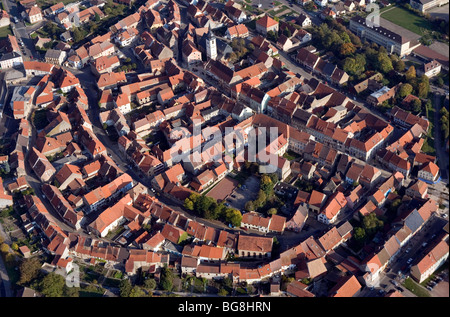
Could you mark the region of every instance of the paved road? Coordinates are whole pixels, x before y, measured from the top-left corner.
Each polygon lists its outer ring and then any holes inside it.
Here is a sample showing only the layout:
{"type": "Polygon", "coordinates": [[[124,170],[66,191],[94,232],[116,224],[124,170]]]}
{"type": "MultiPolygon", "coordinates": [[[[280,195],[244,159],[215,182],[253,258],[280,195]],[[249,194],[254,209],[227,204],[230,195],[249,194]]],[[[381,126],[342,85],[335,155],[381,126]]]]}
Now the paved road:
{"type": "Polygon", "coordinates": [[[442,139],[442,134],[440,120],[440,110],[442,105],[440,101],[443,96],[439,93],[435,92],[433,97],[434,99],[435,112],[434,113],[434,142],[436,150],[437,163],[441,171],[441,176],[442,180],[448,182],[449,178],[449,168],[448,155],[446,149],[446,143],[441,141],[442,139]]]}
{"type": "Polygon", "coordinates": [[[42,25],[44,22],[37,23],[31,26],[27,27],[25,23],[21,18],[19,12],[18,4],[11,0],[3,0],[3,5],[4,9],[9,13],[11,17],[17,17],[19,21],[18,23],[11,22],[11,26],[12,30],[18,41],[23,40],[24,46],[21,53],[24,60],[29,60],[38,58],[33,41],[30,37],[30,34],[42,25]]]}
{"type": "MultiPolygon", "coordinates": [[[[389,272],[386,270],[381,274],[377,284],[380,285],[375,290],[383,289],[387,292],[396,288],[390,280],[395,280],[400,286],[401,282],[401,279],[399,275],[399,271],[403,274],[409,274],[408,266],[410,265],[415,265],[425,254],[426,248],[421,245],[425,242],[429,242],[433,234],[441,230],[446,221],[436,215],[432,215],[432,216],[421,230],[414,235],[405,246],[401,249],[396,257],[397,260],[388,266],[389,272]],[[412,262],[408,265],[407,262],[409,258],[413,258],[412,262]]],[[[401,286],[400,287],[405,291],[402,291],[404,296],[416,296],[401,286]]]]}
{"type": "MultiPolygon", "coordinates": [[[[9,277],[7,273],[6,267],[2,257],[0,254],[0,297],[12,297],[11,285],[9,277]]],[[[9,245],[11,244],[11,240],[8,234],[6,234],[0,222],[0,236],[4,238],[5,242],[9,245]]]]}

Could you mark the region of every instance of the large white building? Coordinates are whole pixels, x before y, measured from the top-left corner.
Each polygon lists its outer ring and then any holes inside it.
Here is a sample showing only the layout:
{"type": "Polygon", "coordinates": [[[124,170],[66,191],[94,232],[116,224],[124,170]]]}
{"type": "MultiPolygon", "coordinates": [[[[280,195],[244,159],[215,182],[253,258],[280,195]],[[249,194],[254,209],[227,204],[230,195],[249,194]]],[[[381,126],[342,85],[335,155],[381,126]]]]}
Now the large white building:
{"type": "Polygon", "coordinates": [[[378,44],[384,46],[389,53],[395,53],[401,57],[409,54],[416,48],[420,46],[420,42],[416,41],[412,41],[392,31],[381,26],[378,27],[366,25],[366,19],[360,16],[354,16],[350,21],[350,30],[363,40],[367,40],[378,44]]]}
{"type": "Polygon", "coordinates": [[[432,274],[447,260],[449,253],[449,246],[446,241],[441,241],[415,265],[411,267],[411,276],[420,283],[421,283],[425,280],[432,274]]]}
{"type": "Polygon", "coordinates": [[[426,12],[425,11],[435,7],[439,7],[444,5],[448,3],[450,1],[448,0],[410,0],[410,3],[411,7],[422,12],[426,12]]]}
{"type": "Polygon", "coordinates": [[[6,69],[11,68],[17,66],[19,66],[23,64],[23,59],[21,55],[19,53],[15,52],[11,52],[9,53],[3,54],[0,59],[0,65],[1,69],[6,69]]]}

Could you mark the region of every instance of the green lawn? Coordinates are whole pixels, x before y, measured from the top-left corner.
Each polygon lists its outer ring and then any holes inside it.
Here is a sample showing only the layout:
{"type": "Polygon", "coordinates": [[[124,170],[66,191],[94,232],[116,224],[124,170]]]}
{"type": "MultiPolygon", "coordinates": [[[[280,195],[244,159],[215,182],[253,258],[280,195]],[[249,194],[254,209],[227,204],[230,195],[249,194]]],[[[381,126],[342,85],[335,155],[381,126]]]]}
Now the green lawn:
{"type": "Polygon", "coordinates": [[[300,157],[299,155],[291,151],[287,151],[283,156],[285,158],[291,161],[292,160],[294,160],[300,157]]]}
{"type": "Polygon", "coordinates": [[[431,296],[428,291],[414,281],[410,278],[409,277],[404,281],[403,286],[406,288],[417,296],[420,297],[431,297],[431,296]]]}
{"type": "Polygon", "coordinates": [[[12,32],[10,26],[6,26],[1,28],[0,29],[0,38],[3,38],[7,36],[8,35],[12,35],[12,32]]]}
{"type": "Polygon", "coordinates": [[[390,10],[387,10],[381,14],[381,17],[415,33],[422,36],[427,31],[432,30],[432,24],[424,18],[417,15],[403,8],[399,7],[396,7],[390,10]]]}

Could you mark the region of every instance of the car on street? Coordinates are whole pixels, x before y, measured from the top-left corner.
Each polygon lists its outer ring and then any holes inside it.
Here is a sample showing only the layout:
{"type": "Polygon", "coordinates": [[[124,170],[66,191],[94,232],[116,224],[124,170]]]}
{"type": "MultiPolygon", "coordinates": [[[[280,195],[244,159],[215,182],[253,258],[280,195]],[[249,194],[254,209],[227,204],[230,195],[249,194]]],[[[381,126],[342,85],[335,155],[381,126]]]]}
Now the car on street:
{"type": "Polygon", "coordinates": [[[410,264],[413,260],[413,258],[410,258],[407,260],[407,264],[410,264]]]}

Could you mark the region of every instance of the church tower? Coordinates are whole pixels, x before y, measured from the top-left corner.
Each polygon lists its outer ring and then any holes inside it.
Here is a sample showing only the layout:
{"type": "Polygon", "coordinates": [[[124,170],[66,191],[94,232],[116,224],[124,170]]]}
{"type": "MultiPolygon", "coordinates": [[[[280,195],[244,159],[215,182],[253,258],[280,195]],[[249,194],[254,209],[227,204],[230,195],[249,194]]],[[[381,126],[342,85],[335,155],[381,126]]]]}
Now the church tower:
{"type": "Polygon", "coordinates": [[[209,30],[207,34],[206,41],[206,51],[208,59],[214,59],[214,61],[217,57],[217,51],[216,38],[212,32],[211,29],[211,27],[209,27],[209,30]]]}

